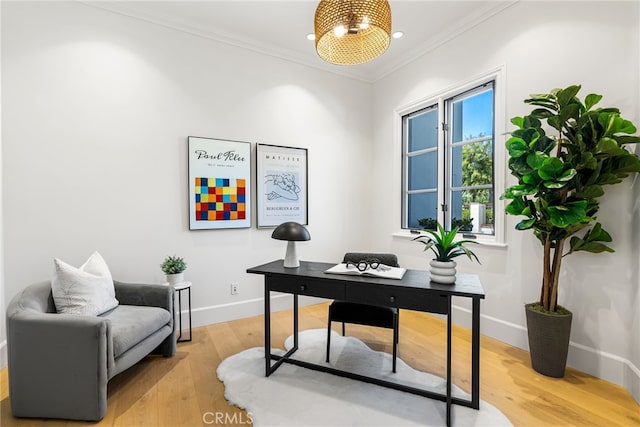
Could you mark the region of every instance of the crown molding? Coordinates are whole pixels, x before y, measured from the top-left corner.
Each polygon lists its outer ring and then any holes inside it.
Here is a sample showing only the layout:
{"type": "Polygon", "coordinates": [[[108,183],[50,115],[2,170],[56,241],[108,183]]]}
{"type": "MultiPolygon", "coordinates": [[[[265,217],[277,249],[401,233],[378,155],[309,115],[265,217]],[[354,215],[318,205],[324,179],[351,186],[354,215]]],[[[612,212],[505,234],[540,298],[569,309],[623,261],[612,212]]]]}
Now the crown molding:
{"type": "Polygon", "coordinates": [[[456,26],[431,38],[422,45],[403,54],[395,61],[387,63],[377,63],[373,62],[356,67],[338,66],[324,62],[311,50],[306,54],[248,37],[215,29],[210,28],[160,13],[150,14],[136,5],[143,2],[123,2],[76,0],[82,4],[182,32],[280,59],[368,83],[374,83],[413,62],[436,48],[461,35],[520,1],[514,0],[488,4],[483,8],[472,14],[461,17],[456,26]]]}

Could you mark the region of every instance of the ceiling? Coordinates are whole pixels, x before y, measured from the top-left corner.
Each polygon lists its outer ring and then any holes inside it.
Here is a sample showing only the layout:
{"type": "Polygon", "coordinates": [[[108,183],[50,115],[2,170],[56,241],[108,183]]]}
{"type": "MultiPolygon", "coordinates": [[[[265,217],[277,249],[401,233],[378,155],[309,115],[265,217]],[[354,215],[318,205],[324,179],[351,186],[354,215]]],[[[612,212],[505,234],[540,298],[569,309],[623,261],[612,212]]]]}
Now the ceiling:
{"type": "Polygon", "coordinates": [[[314,42],[306,39],[306,34],[314,32],[313,23],[317,0],[292,0],[286,1],[260,0],[256,1],[232,0],[202,0],[198,1],[83,1],[83,3],[208,38],[365,81],[373,82],[401,67],[423,54],[478,24],[513,4],[519,0],[484,1],[480,0],[463,1],[455,0],[436,1],[426,0],[390,0],[393,31],[404,31],[404,37],[392,40],[388,50],[381,56],[367,63],[353,66],[343,66],[328,64],[318,57],[314,49],[314,42]]]}

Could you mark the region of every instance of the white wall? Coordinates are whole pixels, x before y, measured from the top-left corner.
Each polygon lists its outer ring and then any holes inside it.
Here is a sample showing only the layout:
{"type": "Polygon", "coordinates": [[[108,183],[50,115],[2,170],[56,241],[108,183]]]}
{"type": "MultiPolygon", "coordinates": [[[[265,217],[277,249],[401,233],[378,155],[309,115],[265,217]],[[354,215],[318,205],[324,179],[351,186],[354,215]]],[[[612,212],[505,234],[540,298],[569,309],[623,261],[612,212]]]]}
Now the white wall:
{"type": "Polygon", "coordinates": [[[54,256],[78,266],[96,249],[104,256],[116,280],[158,283],[165,281],[159,265],[165,255],[183,255],[189,265],[185,276],[192,281],[194,325],[199,325],[262,313],[263,277],[245,273],[247,268],[285,256],[285,243],[270,238],[272,229],[255,229],[188,231],[187,198],[187,135],[192,135],[309,148],[309,230],[313,240],[297,245],[301,259],[338,261],[346,250],[368,248],[367,212],[349,187],[367,174],[370,156],[371,85],[73,2],[3,3],[2,89],[4,190],[5,296],[7,301],[28,284],[50,278],[54,256]],[[240,282],[239,295],[230,296],[230,282],[240,282]]]}
{"type": "MultiPolygon", "coordinates": [[[[630,300],[635,302],[633,307],[640,307],[640,245],[636,242],[640,242],[640,174],[638,174],[633,181],[633,207],[632,212],[633,216],[632,235],[633,242],[637,243],[633,245],[631,263],[634,267],[631,280],[636,286],[630,300]]],[[[631,331],[631,355],[630,359],[631,363],[626,370],[625,381],[625,387],[635,396],[636,400],[640,401],[640,381],[633,381],[640,376],[640,310],[636,309],[633,316],[631,331]]],[[[636,12],[636,38],[640,40],[640,7],[636,12]]],[[[640,41],[637,45],[637,58],[636,69],[640,71],[640,41]]],[[[640,105],[638,105],[636,111],[634,123],[640,124],[640,105]]],[[[636,89],[636,102],[640,104],[640,77],[636,89]]],[[[637,143],[635,152],[640,156],[640,144],[637,143]]]]}
{"type": "MultiPolygon", "coordinates": [[[[529,111],[522,100],[530,94],[578,83],[583,85],[582,96],[594,92],[604,94],[603,105],[617,105],[628,119],[638,118],[638,3],[554,2],[552,7],[544,2],[520,2],[457,38],[429,52],[414,62],[374,84],[374,163],[378,172],[374,179],[375,186],[400,204],[400,147],[393,137],[394,109],[438,92],[500,66],[505,67],[506,115],[496,118],[509,130],[509,118],[529,111]],[[397,163],[389,162],[388,158],[398,158],[397,163]]],[[[632,281],[631,276],[638,258],[637,241],[628,230],[634,224],[632,208],[639,192],[631,192],[632,182],[628,180],[615,187],[609,187],[602,201],[599,219],[614,238],[615,254],[575,254],[565,259],[561,277],[560,302],[574,312],[569,365],[623,385],[625,369],[632,364],[632,345],[636,346],[634,360],[638,368],[637,336],[632,329],[632,320],[640,308],[637,298],[628,298],[638,293],[638,280],[632,281]]],[[[523,304],[537,299],[539,294],[542,249],[532,234],[514,231],[517,218],[508,217],[506,228],[506,248],[490,247],[477,249],[482,266],[463,261],[458,264],[462,270],[480,274],[487,295],[482,304],[483,332],[523,348],[527,347],[523,304]]],[[[375,231],[374,246],[386,248],[398,254],[404,266],[424,269],[427,261],[416,243],[391,235],[400,229],[400,213],[398,208],[372,218],[375,231]]],[[[497,144],[504,144],[505,136],[496,136],[497,144]]],[[[457,316],[465,318],[464,309],[457,316]]],[[[509,176],[507,184],[514,182],[509,176]]]]}
{"type": "MultiPolygon", "coordinates": [[[[586,92],[604,93],[604,104],[620,106],[626,116],[640,122],[638,75],[639,52],[638,3],[554,2],[554,7],[538,2],[521,2],[371,86],[363,83],[72,2],[2,3],[2,152],[5,302],[29,283],[49,278],[53,256],[78,265],[94,250],[99,249],[120,281],[163,282],[158,265],[166,254],[184,255],[189,264],[187,275],[193,282],[194,323],[203,324],[261,313],[262,278],[245,274],[245,268],[283,256],[284,244],[270,239],[271,230],[187,231],[186,136],[195,135],[309,148],[310,242],[298,245],[302,258],[335,261],[347,250],[388,250],[398,253],[403,267],[425,268],[426,260],[417,244],[391,235],[400,228],[400,209],[373,210],[372,200],[386,193],[391,204],[400,204],[400,147],[394,145],[393,109],[504,64],[506,83],[504,126],[509,129],[508,118],[528,111],[521,101],[530,93],[581,82],[586,92]],[[347,190],[353,182],[371,182],[378,191],[367,198],[347,190]],[[230,296],[229,283],[240,282],[240,295],[230,296]],[[570,47],[553,50],[564,41],[570,47]]],[[[599,218],[614,237],[615,255],[578,254],[565,259],[560,301],[575,312],[569,364],[637,392],[640,361],[640,306],[637,240],[640,236],[639,186],[630,181],[608,189],[599,218]]],[[[482,267],[461,262],[461,270],[480,273],[488,297],[482,304],[484,333],[526,348],[523,303],[537,299],[541,258],[539,244],[530,234],[513,231],[517,219],[509,217],[506,228],[507,248],[479,248],[482,267]]],[[[459,309],[455,317],[464,324],[466,313],[459,309]]]]}
{"type": "MultiPolygon", "coordinates": [[[[4,367],[7,363],[6,338],[4,293],[5,295],[4,276],[4,242],[3,199],[3,181],[2,140],[2,103],[0,102],[0,367],[4,367]]],[[[2,3],[0,3],[0,82],[2,81],[2,33],[1,29],[2,15],[2,3]]],[[[0,100],[2,99],[2,86],[0,83],[0,100]]]]}

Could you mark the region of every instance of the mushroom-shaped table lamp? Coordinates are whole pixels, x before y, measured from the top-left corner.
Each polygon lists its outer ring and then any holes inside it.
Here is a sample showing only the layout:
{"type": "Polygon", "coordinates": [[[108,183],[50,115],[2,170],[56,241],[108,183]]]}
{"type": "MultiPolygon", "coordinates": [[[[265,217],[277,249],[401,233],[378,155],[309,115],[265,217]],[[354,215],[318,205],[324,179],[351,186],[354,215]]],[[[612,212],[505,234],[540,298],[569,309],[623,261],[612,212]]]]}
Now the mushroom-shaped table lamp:
{"type": "Polygon", "coordinates": [[[288,242],[284,263],[284,268],[294,268],[299,267],[300,263],[296,252],[295,243],[297,241],[306,241],[310,240],[310,235],[307,229],[302,225],[298,223],[289,221],[291,222],[285,222],[276,227],[271,237],[278,240],[284,240],[288,242]]]}

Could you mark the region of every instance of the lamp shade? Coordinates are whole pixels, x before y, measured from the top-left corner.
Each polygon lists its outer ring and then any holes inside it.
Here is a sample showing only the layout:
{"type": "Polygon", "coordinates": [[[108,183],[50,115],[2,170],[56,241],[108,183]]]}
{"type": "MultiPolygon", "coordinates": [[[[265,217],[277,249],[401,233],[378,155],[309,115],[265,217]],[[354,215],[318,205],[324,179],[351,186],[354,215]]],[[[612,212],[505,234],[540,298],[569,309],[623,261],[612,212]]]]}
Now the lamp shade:
{"type": "Polygon", "coordinates": [[[316,51],[321,58],[328,62],[343,65],[354,65],[370,61],[384,52],[389,46],[391,34],[391,10],[387,0],[321,0],[316,10],[314,22],[316,51]]]}
{"type": "Polygon", "coordinates": [[[310,240],[310,235],[307,229],[302,225],[298,223],[290,221],[281,224],[277,227],[274,230],[271,237],[275,239],[289,241],[305,241],[310,240]]]}

